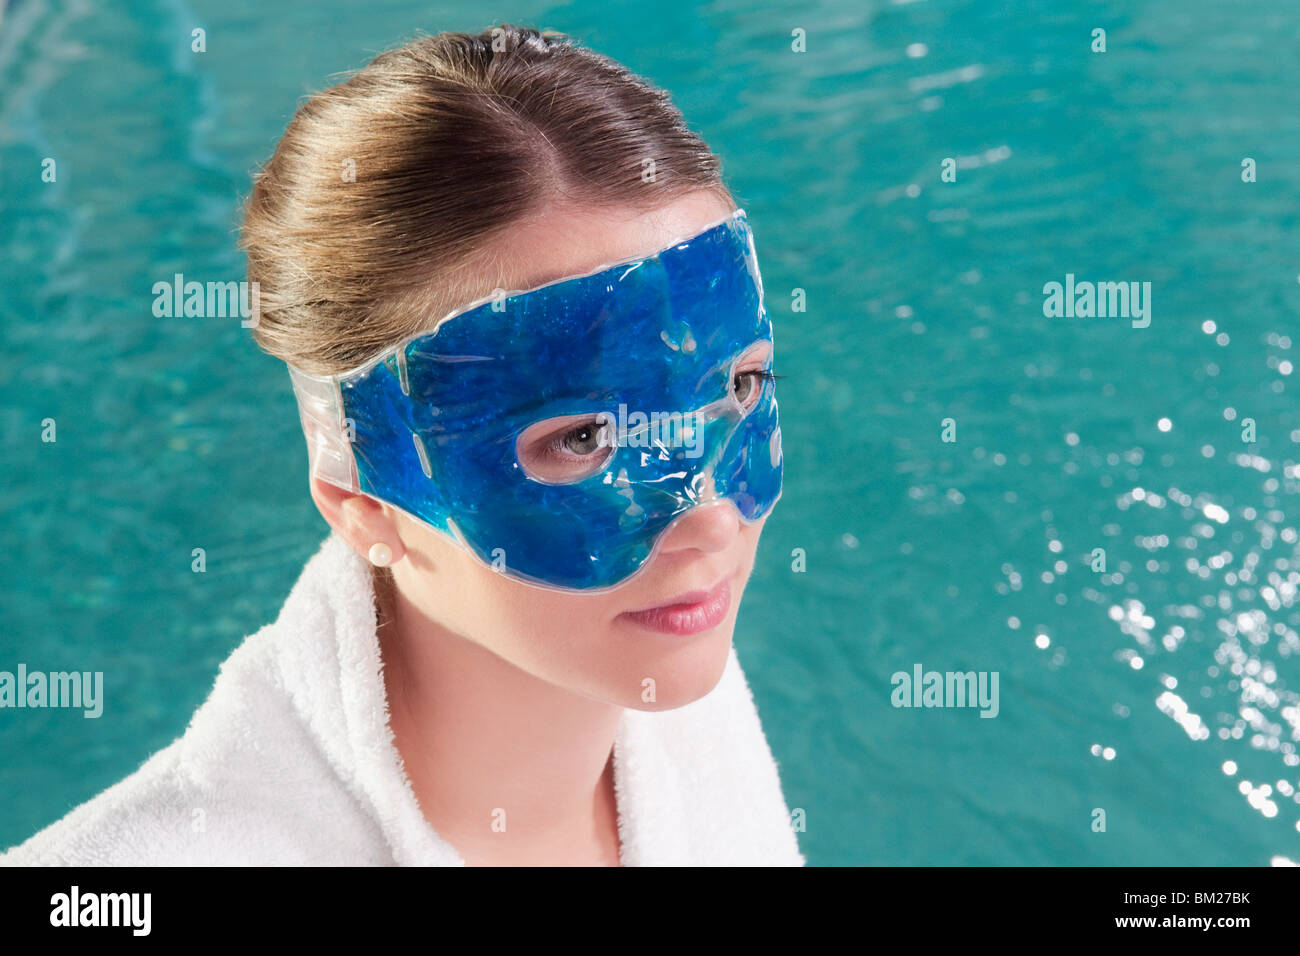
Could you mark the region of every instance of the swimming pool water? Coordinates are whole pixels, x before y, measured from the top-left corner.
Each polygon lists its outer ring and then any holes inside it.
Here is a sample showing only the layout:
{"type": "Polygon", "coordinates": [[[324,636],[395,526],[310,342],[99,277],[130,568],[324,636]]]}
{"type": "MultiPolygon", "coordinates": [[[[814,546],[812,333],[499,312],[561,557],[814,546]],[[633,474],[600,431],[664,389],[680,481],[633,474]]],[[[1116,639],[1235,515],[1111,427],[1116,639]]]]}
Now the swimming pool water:
{"type": "MultiPolygon", "coordinates": [[[[775,330],[786,469],[785,494],[769,522],[735,638],[812,864],[1266,864],[1300,857],[1300,641],[1295,370],[1300,344],[1296,212],[1300,189],[1300,21],[1285,0],[1234,7],[1201,0],[1080,3],[874,2],[649,4],[587,1],[539,9],[510,4],[498,15],[571,33],[665,87],[717,152],[753,227],[775,330]],[[999,709],[893,707],[894,674],[925,670],[999,674],[999,709]],[[1075,281],[1150,283],[1150,319],[1045,316],[1043,286],[1075,281]]],[[[248,2],[111,4],[25,1],[6,5],[0,28],[0,215],[4,465],[0,668],[104,671],[105,716],[91,721],[74,711],[0,711],[0,846],[17,842],[119,779],[181,733],[230,650],[273,616],[326,529],[306,494],[306,463],[286,373],[230,318],[154,318],[152,285],[177,273],[205,282],[243,279],[234,229],[253,165],[268,156],[299,98],[414,32],[487,27],[467,6],[324,2],[274,10],[248,2]],[[190,52],[193,28],[206,30],[207,52],[190,52]],[[57,442],[40,441],[43,420],[56,421],[57,442]],[[56,159],[56,181],[41,181],[43,158],[56,159]]]]}

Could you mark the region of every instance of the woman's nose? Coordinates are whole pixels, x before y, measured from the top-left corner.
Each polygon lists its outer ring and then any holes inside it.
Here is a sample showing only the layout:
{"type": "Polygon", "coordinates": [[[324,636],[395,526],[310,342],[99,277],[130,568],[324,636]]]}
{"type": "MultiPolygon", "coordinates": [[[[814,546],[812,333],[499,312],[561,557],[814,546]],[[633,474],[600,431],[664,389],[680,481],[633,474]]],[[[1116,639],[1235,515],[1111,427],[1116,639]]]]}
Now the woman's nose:
{"type": "Polygon", "coordinates": [[[734,503],[726,498],[714,498],[706,503],[698,504],[676,519],[667,531],[661,545],[661,551],[668,552],[694,549],[704,552],[722,551],[734,542],[740,531],[740,514],[734,503]]]}

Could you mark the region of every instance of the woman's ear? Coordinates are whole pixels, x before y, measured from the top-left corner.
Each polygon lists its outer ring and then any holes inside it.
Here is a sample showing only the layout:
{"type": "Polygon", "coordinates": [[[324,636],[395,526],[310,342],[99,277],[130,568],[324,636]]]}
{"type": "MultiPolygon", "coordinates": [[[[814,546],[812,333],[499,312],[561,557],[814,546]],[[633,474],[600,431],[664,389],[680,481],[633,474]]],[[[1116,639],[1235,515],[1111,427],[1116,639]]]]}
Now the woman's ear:
{"type": "Polygon", "coordinates": [[[348,491],[314,476],[310,480],[311,495],[322,517],[357,553],[368,560],[372,560],[372,549],[381,544],[387,549],[388,560],[378,563],[391,564],[400,561],[406,553],[397,525],[398,516],[390,507],[364,494],[348,491]]]}

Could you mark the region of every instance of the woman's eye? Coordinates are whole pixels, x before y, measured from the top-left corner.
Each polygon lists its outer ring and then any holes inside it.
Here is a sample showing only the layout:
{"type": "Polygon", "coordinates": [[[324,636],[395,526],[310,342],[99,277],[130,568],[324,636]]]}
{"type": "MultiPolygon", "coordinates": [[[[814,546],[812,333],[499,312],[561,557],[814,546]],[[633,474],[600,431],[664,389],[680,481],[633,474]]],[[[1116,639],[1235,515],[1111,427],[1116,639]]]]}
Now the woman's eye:
{"type": "Polygon", "coordinates": [[[576,456],[586,456],[601,448],[601,435],[599,427],[593,423],[579,426],[568,431],[561,438],[561,449],[576,456]]]}
{"type": "Polygon", "coordinates": [[[771,373],[761,369],[738,372],[733,379],[733,389],[736,401],[747,408],[756,403],[764,381],[773,377],[771,373]]]}

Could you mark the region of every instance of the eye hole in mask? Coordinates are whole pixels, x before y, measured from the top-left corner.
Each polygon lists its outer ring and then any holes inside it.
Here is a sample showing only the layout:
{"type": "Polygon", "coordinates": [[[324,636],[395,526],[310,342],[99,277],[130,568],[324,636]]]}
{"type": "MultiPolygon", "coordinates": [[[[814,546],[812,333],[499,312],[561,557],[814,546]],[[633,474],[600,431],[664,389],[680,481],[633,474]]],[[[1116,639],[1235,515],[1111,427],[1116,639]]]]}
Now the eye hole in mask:
{"type": "Polygon", "coordinates": [[[573,484],[605,471],[620,445],[640,444],[688,453],[697,428],[705,422],[728,412],[741,419],[757,406],[765,384],[776,378],[768,367],[771,357],[771,342],[762,341],[753,344],[733,362],[726,393],[718,401],[702,409],[680,413],[651,413],[651,421],[631,429],[626,428],[627,415],[608,412],[560,416],[533,423],[521,433],[516,444],[516,456],[528,477],[546,484],[573,484]]]}
{"type": "Polygon", "coordinates": [[[553,418],[535,423],[522,432],[517,443],[516,454],[526,474],[538,481],[550,484],[570,484],[602,471],[617,449],[603,415],[581,414],[553,418]]]}
{"type": "Polygon", "coordinates": [[[740,358],[733,369],[730,385],[731,393],[746,415],[757,405],[763,388],[766,382],[773,381],[775,377],[768,366],[771,359],[771,342],[763,341],[751,346],[740,358]]]}

